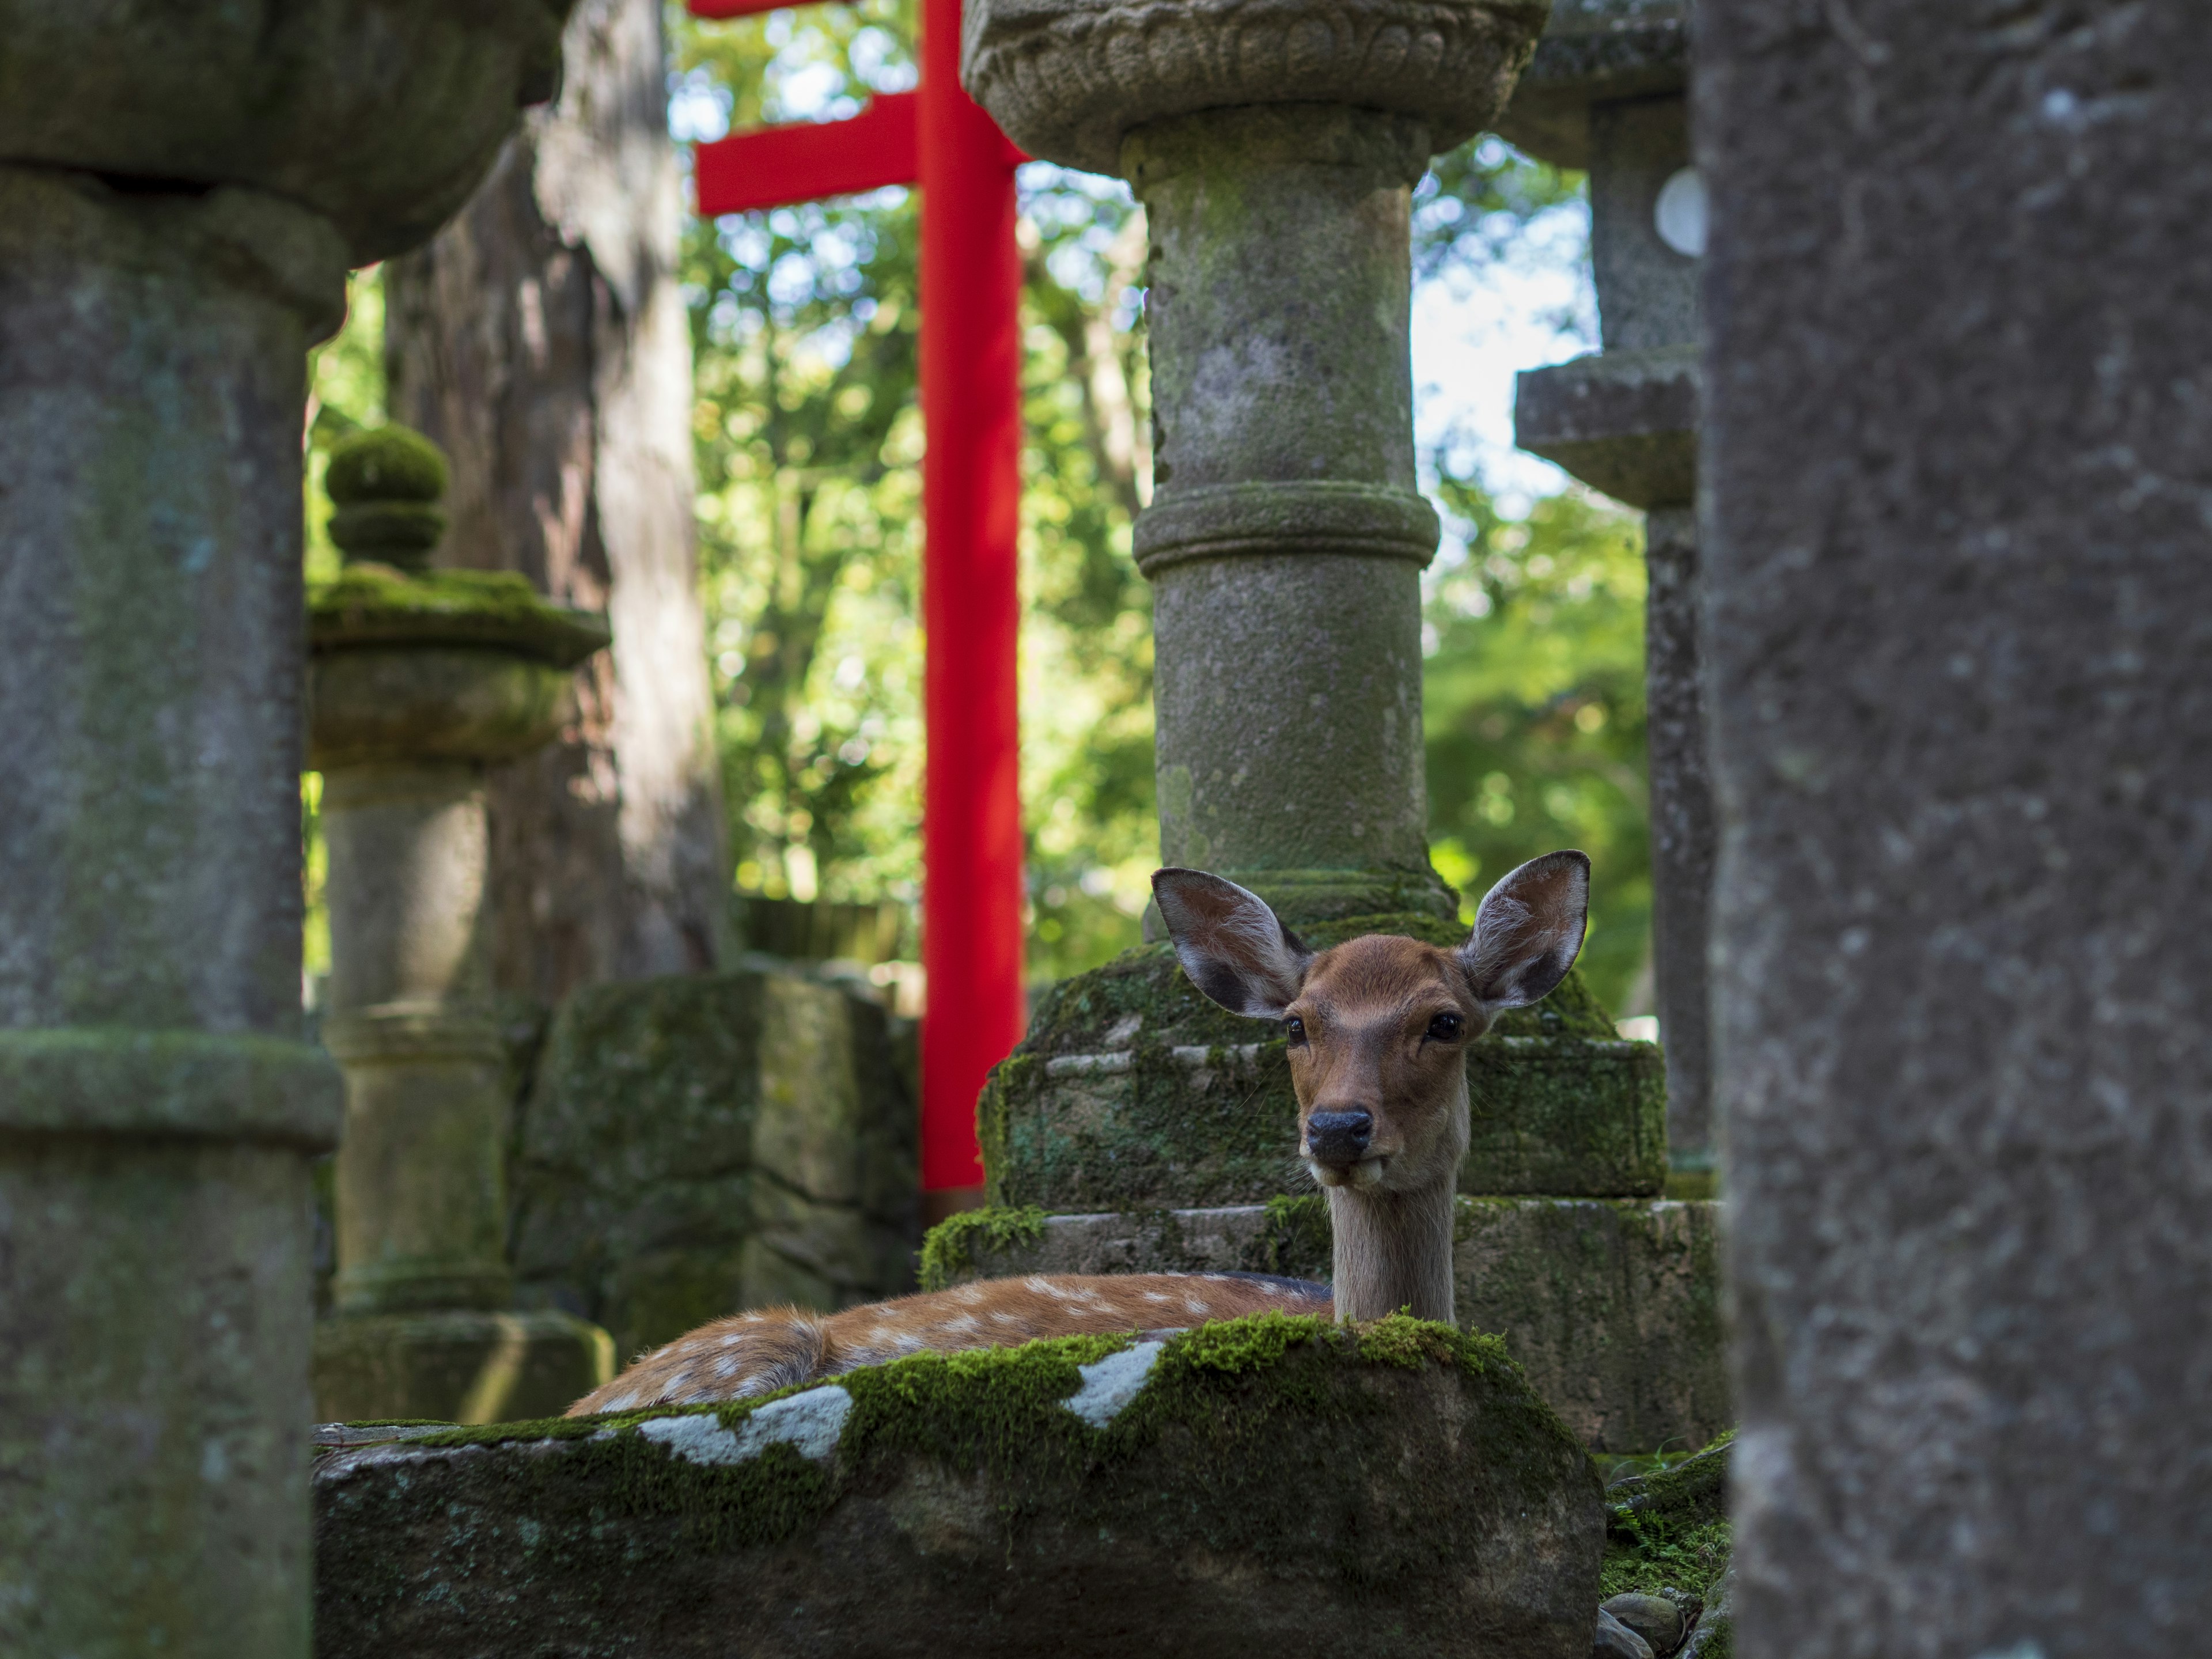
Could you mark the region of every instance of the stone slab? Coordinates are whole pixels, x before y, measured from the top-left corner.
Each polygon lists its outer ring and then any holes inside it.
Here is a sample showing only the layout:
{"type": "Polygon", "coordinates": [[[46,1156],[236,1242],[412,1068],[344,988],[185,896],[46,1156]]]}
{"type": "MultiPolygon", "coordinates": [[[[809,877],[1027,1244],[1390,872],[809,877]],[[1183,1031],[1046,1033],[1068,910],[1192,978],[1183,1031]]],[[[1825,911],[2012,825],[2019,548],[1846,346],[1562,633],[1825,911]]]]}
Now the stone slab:
{"type": "Polygon", "coordinates": [[[2212,1364],[2212,549],[2206,463],[2211,454],[2212,27],[2194,0],[2067,8],[1699,0],[1698,156],[1715,209],[1707,279],[1710,392],[1703,482],[1712,749],[1722,835],[1714,905],[1715,1076],[1725,1132],[1743,1426],[1735,1456],[1737,1646],[1747,1656],[2188,1655],[2203,1647],[2212,1610],[2205,1402],[2212,1364]]]}
{"type": "MultiPolygon", "coordinates": [[[[1024,1042],[994,1072],[979,1105],[979,1127],[992,1203],[1067,1212],[1263,1202],[1300,1177],[1292,1152],[1297,1111],[1282,1041],[1269,1024],[1224,1012],[1191,987],[1168,945],[1143,947],[1054,988],[1040,1003],[1024,1042]]],[[[1665,1181],[1664,1065],[1656,1045],[1624,1042],[1576,975],[1534,1009],[1511,1011],[1468,1054],[1474,1139],[1460,1179],[1462,1191],[1615,1196],[1656,1195],[1665,1181]]],[[[1316,948],[1364,933],[1386,931],[1456,944],[1465,930],[1433,917],[1394,915],[1307,927],[1302,935],[1316,948]]]]}
{"type": "Polygon", "coordinates": [[[604,1323],[626,1355],[748,1304],[788,1300],[826,1309],[896,1294],[909,1287],[915,1228],[916,1116],[886,1012],[873,1003],[798,973],[760,969],[622,982],[581,990],[556,1013],[516,1127],[512,1165],[514,1259],[521,1297],[604,1323]]]}
{"type": "Polygon", "coordinates": [[[325,1449],[315,1473],[316,1650],[320,1659],[567,1659],[974,1656],[1255,1655],[1287,1650],[1409,1659],[1583,1659],[1605,1523],[1595,1469],[1493,1342],[1398,1317],[1350,1332],[1269,1315],[1152,1340],[1089,1337],[900,1361],[764,1403],[552,1422],[325,1449]]]}
{"type": "Polygon", "coordinates": [[[1584,483],[1631,505],[1649,507],[1685,505],[1695,500],[1697,486],[1697,434],[1701,394],[1698,347],[1692,344],[1635,351],[1613,350],[1517,374],[1515,411],[1517,446],[1553,461],[1584,483]]]}
{"type": "MultiPolygon", "coordinates": [[[[1594,1451],[1639,1452],[1702,1445],[1732,1423],[1718,1261],[1720,1206],[1711,1202],[1461,1198],[1455,1232],[1455,1312],[1463,1328],[1499,1334],[1540,1394],[1594,1451]]],[[[1267,1205],[1045,1216],[990,1225],[993,1212],[957,1219],[933,1236],[929,1255],[942,1282],[1037,1273],[1258,1272],[1328,1279],[1331,1239],[1324,1201],[1312,1195],[1267,1205]]]]}

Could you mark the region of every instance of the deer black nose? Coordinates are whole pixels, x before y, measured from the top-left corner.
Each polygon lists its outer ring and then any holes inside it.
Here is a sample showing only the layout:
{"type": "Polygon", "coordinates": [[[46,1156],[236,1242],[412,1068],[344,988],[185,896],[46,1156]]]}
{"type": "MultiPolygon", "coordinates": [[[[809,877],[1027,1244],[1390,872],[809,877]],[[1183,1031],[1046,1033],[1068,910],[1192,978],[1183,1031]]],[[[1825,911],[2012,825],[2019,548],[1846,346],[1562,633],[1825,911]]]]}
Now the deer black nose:
{"type": "Polygon", "coordinates": [[[1349,1164],[1358,1161],[1368,1146],[1372,1130],[1372,1117],[1367,1110],[1315,1111],[1308,1119],[1306,1136],[1310,1156],[1323,1163],[1332,1164],[1349,1164]]]}

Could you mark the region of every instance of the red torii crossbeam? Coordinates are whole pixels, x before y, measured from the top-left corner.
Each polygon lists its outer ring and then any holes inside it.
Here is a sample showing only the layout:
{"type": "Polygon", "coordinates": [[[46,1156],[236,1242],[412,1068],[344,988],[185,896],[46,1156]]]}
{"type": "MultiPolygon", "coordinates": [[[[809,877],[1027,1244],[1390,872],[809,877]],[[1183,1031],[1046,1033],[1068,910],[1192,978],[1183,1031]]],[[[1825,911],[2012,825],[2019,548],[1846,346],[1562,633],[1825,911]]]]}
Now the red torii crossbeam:
{"type": "MultiPolygon", "coordinates": [[[[1023,983],[1023,856],[1018,788],[1017,548],[1021,429],[1014,168],[1026,158],[959,86],[960,0],[922,0],[918,90],[878,96],[849,120],[754,130],[696,147],[698,211],[709,216],[902,185],[921,186],[921,393],[927,438],[923,478],[926,768],[922,943],[928,1007],[922,1030],[921,1186],[944,1210],[982,1182],[974,1109],[987,1073],[1022,1037],[1026,1015],[1023,983]]],[[[689,0],[693,15],[726,19],[776,9],[775,0],[689,0]]]]}

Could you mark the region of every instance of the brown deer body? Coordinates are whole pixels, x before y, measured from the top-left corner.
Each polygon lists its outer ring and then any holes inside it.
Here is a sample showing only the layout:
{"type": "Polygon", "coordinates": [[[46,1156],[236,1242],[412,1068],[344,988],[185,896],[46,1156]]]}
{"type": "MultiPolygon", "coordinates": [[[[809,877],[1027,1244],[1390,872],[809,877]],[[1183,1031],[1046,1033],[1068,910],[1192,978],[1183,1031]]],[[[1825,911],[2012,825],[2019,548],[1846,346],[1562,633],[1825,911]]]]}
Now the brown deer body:
{"type": "Polygon", "coordinates": [[[1452,1199],[1469,1133],[1464,1048],[1505,1009],[1540,1000],[1566,974],[1580,948],[1587,908],[1588,862],[1582,854],[1561,851],[1514,870],[1485,897],[1468,940],[1454,951],[1393,935],[1366,935],[1318,953],[1308,951],[1255,895],[1206,872],[1170,869],[1155,874],[1154,890],[1185,972],[1206,995],[1231,1012],[1278,1022],[1285,1030],[1298,1109],[1298,1153],[1330,1197],[1334,1286],[1243,1274],[1038,1275],[978,1283],[825,1314],[779,1308],[717,1320],[649,1354],[569,1409],[572,1415],[747,1397],[917,1352],[1015,1345],[1038,1337],[1179,1328],[1273,1309],[1364,1321],[1407,1307],[1419,1318],[1453,1320],[1452,1199]]]}

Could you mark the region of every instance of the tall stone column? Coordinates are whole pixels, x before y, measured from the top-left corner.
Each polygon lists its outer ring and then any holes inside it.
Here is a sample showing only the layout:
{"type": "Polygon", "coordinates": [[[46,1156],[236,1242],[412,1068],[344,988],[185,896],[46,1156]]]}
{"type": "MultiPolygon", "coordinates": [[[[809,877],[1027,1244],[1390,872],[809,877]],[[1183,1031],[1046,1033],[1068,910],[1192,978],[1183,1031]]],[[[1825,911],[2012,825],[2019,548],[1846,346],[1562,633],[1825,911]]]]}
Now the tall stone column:
{"type": "Polygon", "coordinates": [[[1135,529],[1135,556],[1156,587],[1157,767],[1164,860],[1217,870],[1259,892],[1295,924],[1390,912],[1452,915],[1456,901],[1428,865],[1421,722],[1419,574],[1435,552],[1438,520],[1415,486],[1408,334],[1410,193],[1433,152],[1455,145],[1492,118],[1529,50],[1545,7],[1525,0],[1458,8],[1380,3],[1340,13],[1285,5],[1257,15],[1222,3],[1161,12],[1111,0],[1057,7],[989,0],[969,8],[963,75],[1008,134],[1035,155],[1129,179],[1147,206],[1157,494],[1135,529]]]}
{"type": "Polygon", "coordinates": [[[605,618],[546,604],[519,574],[427,570],[444,527],[445,463],[434,447],[403,427],[389,426],[349,440],[331,456],[331,535],[348,556],[346,570],[308,596],[312,660],[309,763],[322,774],[332,966],[321,1036],[346,1075],[346,1135],[336,1163],[337,1315],[318,1327],[313,1371],[319,1419],[427,1418],[471,1423],[551,1415],[611,1375],[612,1342],[605,1332],[559,1311],[515,1312],[507,1249],[508,1062],[492,1006],[487,768],[541,749],[574,717],[573,669],[608,644],[605,618]]]}
{"type": "Polygon", "coordinates": [[[1716,216],[1705,288],[1710,357],[1702,477],[1713,752],[1722,833],[1714,909],[1716,1079],[1727,1122],[1736,1362],[1744,1423],[1735,1447],[1739,1650],[1753,1659],[1893,1656],[2184,1656],[2201,1647],[2212,1606],[2204,1403],[2212,1371],[2212,337],[2202,279],[2212,253],[2212,28],[2193,0],[1996,11],[1905,0],[1699,0],[1698,153],[1716,216]]]}
{"type": "Polygon", "coordinates": [[[1497,130],[1540,160],[1588,171],[1601,352],[1520,376],[1516,410],[1517,441],[1598,489],[1646,511],[1647,664],[1655,981],[1666,1055],[1672,1191],[1710,1190],[1716,1154],[1710,1103],[1708,920],[1714,841],[1702,689],[1698,548],[1694,520],[1698,385],[1697,274],[1704,242],[1704,194],[1690,158],[1686,0],[1562,0],[1497,130]]]}
{"type": "Polygon", "coordinates": [[[311,1312],[307,1161],[337,1138],[337,1077],[300,1025],[301,450],[305,349],[339,321],[344,270],[420,240],[464,198],[527,99],[547,91],[561,8],[527,0],[457,8],[418,0],[325,0],[278,8],[183,4],[71,7],[0,0],[0,598],[13,632],[0,671],[0,1651],[108,1659],[156,1652],[206,1659],[301,1659],[308,1646],[306,1430],[311,1312]]]}

